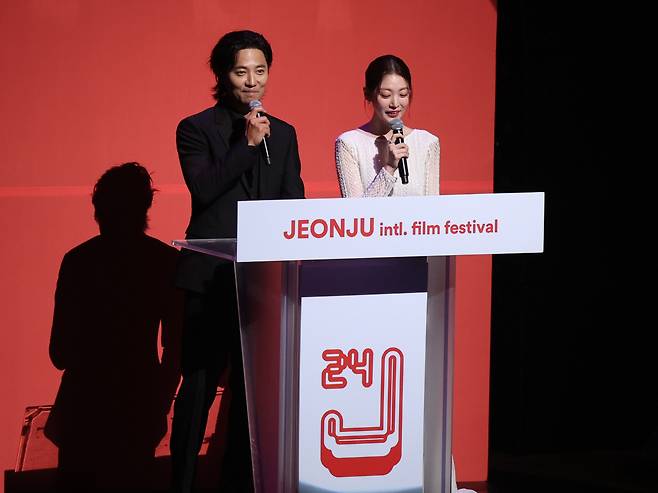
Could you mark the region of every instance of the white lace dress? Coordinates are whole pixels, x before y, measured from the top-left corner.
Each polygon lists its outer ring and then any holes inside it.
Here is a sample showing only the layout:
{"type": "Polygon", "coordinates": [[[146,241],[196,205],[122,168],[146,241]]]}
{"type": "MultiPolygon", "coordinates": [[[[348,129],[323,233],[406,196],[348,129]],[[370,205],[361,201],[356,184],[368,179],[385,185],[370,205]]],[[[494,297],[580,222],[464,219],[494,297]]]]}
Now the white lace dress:
{"type": "Polygon", "coordinates": [[[407,161],[409,172],[409,184],[402,184],[397,168],[394,175],[390,175],[383,167],[382,156],[386,155],[388,143],[385,137],[372,134],[360,129],[354,129],[341,134],[336,141],[336,164],[342,197],[369,197],[423,195],[439,195],[439,172],[440,146],[438,137],[424,130],[414,129],[405,138],[405,142],[409,148],[409,157],[407,161]]]}

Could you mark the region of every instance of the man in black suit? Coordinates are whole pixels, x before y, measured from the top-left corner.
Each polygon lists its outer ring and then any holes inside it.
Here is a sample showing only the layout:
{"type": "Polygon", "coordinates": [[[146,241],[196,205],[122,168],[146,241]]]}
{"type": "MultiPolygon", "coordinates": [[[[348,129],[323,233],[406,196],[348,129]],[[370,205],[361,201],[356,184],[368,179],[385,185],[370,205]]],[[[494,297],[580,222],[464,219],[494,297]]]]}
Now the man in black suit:
{"type": "MultiPolygon", "coordinates": [[[[295,130],[291,125],[264,113],[262,108],[250,108],[250,103],[261,99],[264,94],[272,61],[272,48],[262,35],[248,30],[227,33],[218,42],[211,53],[210,64],[216,78],[215,94],[216,105],[181,121],[177,129],[177,147],[184,178],[192,198],[192,211],[186,238],[230,238],[236,236],[238,200],[258,199],[303,198],[304,192],[295,130]],[[270,163],[264,152],[264,138],[269,152],[270,163]]],[[[227,444],[222,467],[222,492],[253,492],[250,450],[233,270],[232,265],[217,258],[189,251],[182,251],[176,284],[186,292],[182,363],[183,381],[175,404],[171,444],[173,472],[173,488],[176,493],[192,492],[197,457],[220,376],[230,365],[229,387],[231,391],[227,444]]]]}

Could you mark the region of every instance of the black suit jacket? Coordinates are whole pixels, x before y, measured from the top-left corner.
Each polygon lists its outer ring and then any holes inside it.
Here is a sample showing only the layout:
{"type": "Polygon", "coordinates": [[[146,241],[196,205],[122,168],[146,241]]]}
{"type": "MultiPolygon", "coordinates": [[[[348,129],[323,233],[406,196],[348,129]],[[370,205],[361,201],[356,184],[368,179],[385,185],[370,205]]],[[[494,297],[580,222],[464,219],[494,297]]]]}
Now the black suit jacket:
{"type": "MultiPolygon", "coordinates": [[[[304,187],[300,174],[301,167],[295,128],[283,121],[269,115],[271,134],[267,142],[272,165],[265,161],[261,146],[248,146],[243,128],[233,128],[232,119],[234,114],[220,104],[186,118],[179,123],[176,134],[177,148],[185,182],[191,194],[192,212],[186,235],[187,239],[210,238],[235,238],[237,226],[237,201],[253,199],[271,199],[304,198],[304,187]]],[[[181,253],[177,276],[177,287],[199,292],[206,292],[214,281],[221,259],[183,249],[181,253]]]]}

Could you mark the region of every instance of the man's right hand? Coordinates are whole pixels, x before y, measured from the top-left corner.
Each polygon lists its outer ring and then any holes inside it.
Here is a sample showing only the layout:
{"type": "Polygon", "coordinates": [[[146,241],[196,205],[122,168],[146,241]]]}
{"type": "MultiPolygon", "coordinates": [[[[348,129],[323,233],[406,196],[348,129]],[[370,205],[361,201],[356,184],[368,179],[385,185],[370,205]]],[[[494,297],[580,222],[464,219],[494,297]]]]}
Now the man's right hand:
{"type": "Polygon", "coordinates": [[[265,136],[270,137],[270,122],[266,116],[258,116],[258,112],[263,112],[263,107],[258,107],[253,109],[245,116],[246,120],[246,128],[245,132],[248,145],[252,146],[256,146],[260,144],[265,136]]]}

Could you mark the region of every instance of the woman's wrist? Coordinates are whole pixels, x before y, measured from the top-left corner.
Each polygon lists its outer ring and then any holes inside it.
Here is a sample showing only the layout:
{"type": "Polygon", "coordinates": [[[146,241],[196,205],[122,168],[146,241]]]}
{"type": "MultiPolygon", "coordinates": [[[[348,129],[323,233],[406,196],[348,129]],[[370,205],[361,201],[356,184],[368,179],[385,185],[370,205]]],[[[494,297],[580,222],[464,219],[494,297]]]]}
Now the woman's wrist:
{"type": "Polygon", "coordinates": [[[393,166],[389,164],[385,164],[383,167],[386,172],[390,175],[393,176],[395,173],[396,168],[393,166]]]}

